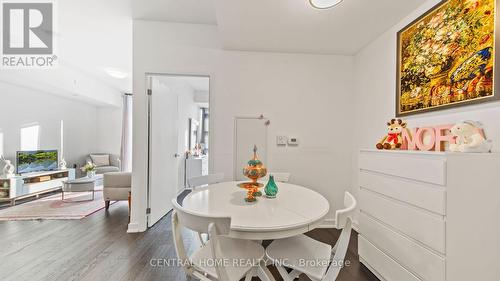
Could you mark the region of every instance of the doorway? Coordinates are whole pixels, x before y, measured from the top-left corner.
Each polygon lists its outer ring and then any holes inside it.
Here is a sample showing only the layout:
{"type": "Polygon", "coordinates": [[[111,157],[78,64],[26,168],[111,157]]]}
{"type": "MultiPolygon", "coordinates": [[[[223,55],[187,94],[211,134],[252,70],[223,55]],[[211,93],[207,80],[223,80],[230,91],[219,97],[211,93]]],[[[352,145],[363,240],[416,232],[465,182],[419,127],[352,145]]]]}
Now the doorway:
{"type": "Polygon", "coordinates": [[[160,75],[152,75],[148,78],[148,109],[149,113],[148,124],[149,147],[148,154],[148,227],[152,226],[172,209],[171,200],[187,187],[187,182],[189,178],[208,174],[209,168],[209,152],[210,148],[209,137],[210,110],[209,101],[210,78],[206,76],[160,75]]]}

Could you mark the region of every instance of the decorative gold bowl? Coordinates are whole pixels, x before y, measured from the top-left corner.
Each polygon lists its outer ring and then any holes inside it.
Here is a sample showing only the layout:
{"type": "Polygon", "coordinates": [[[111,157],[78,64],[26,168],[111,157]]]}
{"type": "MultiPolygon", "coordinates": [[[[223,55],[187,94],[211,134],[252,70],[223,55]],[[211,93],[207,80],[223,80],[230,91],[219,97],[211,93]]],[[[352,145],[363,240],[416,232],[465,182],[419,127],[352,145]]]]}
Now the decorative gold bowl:
{"type": "Polygon", "coordinates": [[[267,168],[263,164],[257,157],[257,148],[255,145],[253,151],[254,151],[253,158],[247,162],[247,166],[243,170],[243,175],[249,178],[252,182],[246,182],[238,184],[239,187],[247,189],[247,196],[244,200],[248,202],[252,202],[256,201],[256,197],[263,195],[259,190],[260,187],[263,187],[263,184],[257,182],[258,179],[264,177],[267,173],[267,168]]]}

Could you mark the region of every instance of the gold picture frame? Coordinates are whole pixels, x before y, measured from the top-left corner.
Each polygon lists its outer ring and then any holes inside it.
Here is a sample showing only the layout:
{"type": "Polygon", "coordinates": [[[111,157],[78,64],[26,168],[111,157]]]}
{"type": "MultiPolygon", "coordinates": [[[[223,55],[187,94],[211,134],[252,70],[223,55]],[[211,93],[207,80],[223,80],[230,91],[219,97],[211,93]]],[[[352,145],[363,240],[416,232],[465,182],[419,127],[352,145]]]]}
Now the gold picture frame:
{"type": "Polygon", "coordinates": [[[421,16],[406,26],[397,33],[396,116],[400,117],[461,106],[487,102],[500,99],[500,94],[495,94],[495,83],[498,79],[496,48],[498,31],[495,27],[498,15],[496,8],[499,0],[443,0],[421,16]]]}

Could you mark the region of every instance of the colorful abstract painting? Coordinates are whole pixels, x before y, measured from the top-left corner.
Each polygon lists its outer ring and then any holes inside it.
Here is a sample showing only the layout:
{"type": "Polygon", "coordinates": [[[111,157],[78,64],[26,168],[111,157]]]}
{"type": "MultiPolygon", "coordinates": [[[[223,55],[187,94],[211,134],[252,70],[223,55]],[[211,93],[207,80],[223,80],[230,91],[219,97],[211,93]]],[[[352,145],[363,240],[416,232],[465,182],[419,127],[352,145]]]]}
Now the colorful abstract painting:
{"type": "Polygon", "coordinates": [[[398,32],[398,58],[396,116],[403,116],[460,105],[489,101],[499,97],[494,92],[495,40],[495,12],[496,0],[448,0],[440,3],[425,14],[398,32]]]}

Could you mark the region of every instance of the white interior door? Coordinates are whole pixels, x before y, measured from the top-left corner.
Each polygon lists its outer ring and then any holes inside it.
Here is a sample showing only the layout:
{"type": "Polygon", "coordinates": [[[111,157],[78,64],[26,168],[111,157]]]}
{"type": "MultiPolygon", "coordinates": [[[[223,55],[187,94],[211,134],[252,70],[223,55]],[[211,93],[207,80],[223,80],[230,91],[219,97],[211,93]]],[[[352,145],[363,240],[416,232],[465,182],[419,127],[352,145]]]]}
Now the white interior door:
{"type": "Polygon", "coordinates": [[[243,176],[242,171],[247,164],[248,160],[252,159],[254,145],[256,145],[258,149],[257,153],[260,160],[265,164],[267,163],[267,124],[266,126],[267,119],[251,118],[236,118],[235,123],[235,162],[234,171],[236,180],[246,180],[247,178],[243,176]]]}
{"type": "Polygon", "coordinates": [[[168,213],[172,208],[171,200],[176,197],[177,193],[180,155],[178,151],[178,95],[165,86],[153,77],[151,80],[150,113],[150,142],[149,169],[150,173],[149,184],[149,204],[150,212],[148,220],[148,226],[150,227],[168,213]]]}

